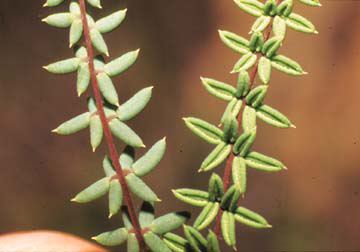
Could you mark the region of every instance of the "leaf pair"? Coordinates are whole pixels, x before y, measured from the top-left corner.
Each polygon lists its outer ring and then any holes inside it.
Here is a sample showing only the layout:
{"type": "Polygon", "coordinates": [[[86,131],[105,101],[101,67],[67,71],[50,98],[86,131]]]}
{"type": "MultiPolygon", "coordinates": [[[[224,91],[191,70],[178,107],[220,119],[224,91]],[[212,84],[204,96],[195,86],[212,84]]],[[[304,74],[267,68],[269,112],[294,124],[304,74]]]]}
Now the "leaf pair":
{"type": "MultiPolygon", "coordinates": [[[[164,138],[153,145],[146,154],[136,161],[134,156],[135,151],[130,146],[126,147],[120,158],[120,163],[124,172],[127,185],[132,192],[144,201],[150,202],[154,202],[159,200],[157,196],[140,178],[151,172],[160,162],[166,150],[166,143],[164,138]]],[[[106,176],[105,178],[101,179],[79,193],[72,201],[80,203],[88,203],[108,193],[109,193],[109,217],[115,215],[119,210],[122,204],[122,189],[111,161],[107,156],[103,162],[103,166],[106,176]]]]}
{"type": "MultiPolygon", "coordinates": [[[[161,239],[161,236],[182,226],[189,218],[189,213],[185,212],[175,212],[164,215],[155,219],[154,208],[152,204],[144,202],[139,213],[139,221],[146,245],[154,252],[171,252],[171,251],[166,242],[161,239]]],[[[131,224],[130,218],[126,208],[123,208],[122,215],[125,226],[124,228],[120,228],[113,231],[103,233],[93,238],[95,240],[99,243],[106,246],[115,246],[120,245],[126,241],[127,241],[128,249],[129,252],[136,252],[140,251],[138,241],[133,231],[133,227],[131,224]]]]}
{"type": "MultiPolygon", "coordinates": [[[[105,112],[111,131],[116,137],[132,147],[144,147],[143,141],[141,139],[131,128],[127,126],[124,122],[133,118],[143,110],[150,100],[152,93],[152,87],[150,87],[142,90],[137,93],[115,111],[111,107],[104,105],[105,112]]],[[[90,128],[90,140],[94,152],[101,143],[103,136],[103,129],[99,114],[98,114],[96,105],[94,100],[92,98],[88,100],[88,108],[89,112],[84,113],[63,123],[52,132],[62,135],[70,135],[88,127],[90,128]]]]}
{"type": "MultiPolygon", "coordinates": [[[[110,104],[118,106],[119,104],[119,98],[111,78],[121,74],[131,67],[136,61],[140,50],[136,50],[127,53],[106,64],[105,65],[103,57],[99,56],[94,59],[94,64],[96,72],[96,76],[100,90],[103,96],[110,104]]],[[[90,75],[88,57],[85,47],[76,48],[76,57],[56,62],[44,67],[48,72],[56,74],[65,74],[77,71],[77,94],[80,96],[86,91],[90,83],[90,75]]]]}
{"type": "MultiPolygon", "coordinates": [[[[113,13],[95,22],[91,16],[87,14],[87,19],[90,31],[90,36],[93,46],[102,54],[109,56],[108,48],[102,34],[110,32],[118,27],[122,23],[125,18],[127,10],[125,9],[113,13]]],[[[75,2],[71,2],[70,5],[69,12],[66,12],[53,14],[42,20],[52,26],[60,28],[70,28],[69,42],[71,47],[80,41],[83,33],[83,25],[81,17],[81,12],[79,4],[75,2]]],[[[100,1],[98,0],[92,0],[94,6],[101,8],[100,1]]],[[[58,1],[48,1],[46,6],[52,6],[56,5],[58,1]]]]}

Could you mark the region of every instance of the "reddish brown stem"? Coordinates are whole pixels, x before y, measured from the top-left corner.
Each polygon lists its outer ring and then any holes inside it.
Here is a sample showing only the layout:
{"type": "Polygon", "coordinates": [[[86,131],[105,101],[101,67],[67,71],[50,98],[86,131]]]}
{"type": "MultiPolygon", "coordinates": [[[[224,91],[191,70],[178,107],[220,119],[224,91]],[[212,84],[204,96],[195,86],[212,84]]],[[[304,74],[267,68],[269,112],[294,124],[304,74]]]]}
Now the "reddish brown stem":
{"type": "MultiPolygon", "coordinates": [[[[229,188],[231,183],[232,163],[234,158],[234,154],[231,152],[230,156],[228,157],[226,162],[225,167],[223,178],[222,180],[224,185],[224,192],[226,192],[229,188]]],[[[214,228],[214,232],[217,236],[219,240],[222,238],[221,233],[221,220],[223,212],[221,208],[216,218],[215,226],[214,228]]],[[[258,73],[258,67],[260,58],[259,56],[251,72],[250,77],[250,89],[254,86],[257,73],[258,73]]],[[[265,32],[264,41],[268,40],[271,34],[272,25],[272,21],[269,26],[267,28],[265,32]]],[[[240,112],[239,112],[237,120],[238,120],[238,124],[241,125],[242,119],[242,112],[244,107],[244,103],[240,112]]]]}
{"type": "Polygon", "coordinates": [[[141,251],[145,251],[146,248],[144,240],[138,220],[133,201],[131,197],[130,191],[125,180],[125,176],[119,161],[119,155],[116,148],[112,134],[110,130],[106,116],[104,110],[103,101],[96,76],[96,73],[94,65],[94,50],[91,42],[89,25],[86,16],[87,15],[86,8],[85,0],[79,0],[80,5],[82,22],[84,27],[83,33],[87,50],[92,87],[94,95],[96,102],[97,108],[101,121],[104,133],[108,147],[111,160],[114,167],[116,171],[118,179],[122,188],[124,200],[128,209],[130,219],[134,228],[134,232],[138,241],[139,241],[141,251]]]}

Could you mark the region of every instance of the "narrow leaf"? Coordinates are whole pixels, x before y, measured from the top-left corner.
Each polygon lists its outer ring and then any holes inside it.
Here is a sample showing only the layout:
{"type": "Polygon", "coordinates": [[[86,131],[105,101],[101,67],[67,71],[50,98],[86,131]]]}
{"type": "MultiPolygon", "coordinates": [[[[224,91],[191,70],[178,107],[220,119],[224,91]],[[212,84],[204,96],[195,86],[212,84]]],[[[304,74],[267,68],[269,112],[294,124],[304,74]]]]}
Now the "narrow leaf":
{"type": "Polygon", "coordinates": [[[224,192],[224,187],[223,182],[221,177],[215,173],[213,173],[209,181],[209,186],[208,190],[209,194],[209,197],[208,197],[211,202],[220,201],[223,196],[224,192]]]}
{"type": "Polygon", "coordinates": [[[90,114],[91,113],[87,112],[77,116],[62,124],[57,128],[54,130],[52,131],[60,135],[68,135],[73,134],[79,131],[88,127],[90,123],[90,114]]]}
{"type": "Polygon", "coordinates": [[[201,230],[202,230],[209,226],[213,221],[216,217],[218,213],[220,208],[220,204],[217,202],[209,202],[204,208],[195,221],[193,225],[196,229],[201,230]]]}
{"type": "Polygon", "coordinates": [[[202,163],[199,171],[204,172],[211,170],[215,168],[219,165],[228,157],[231,152],[231,145],[224,143],[220,143],[206,158],[202,163]]]}
{"type": "Polygon", "coordinates": [[[109,218],[118,213],[122,205],[123,195],[121,186],[118,180],[116,179],[115,179],[110,182],[109,195],[109,218]]]}
{"type": "Polygon", "coordinates": [[[131,234],[128,235],[127,246],[127,251],[130,252],[140,252],[140,249],[138,241],[136,237],[136,235],[131,233],[131,234]]]}
{"type": "Polygon", "coordinates": [[[96,8],[97,8],[101,9],[102,7],[101,8],[101,4],[100,0],[87,0],[88,3],[92,6],[96,8]]]}
{"type": "Polygon", "coordinates": [[[305,4],[311,6],[313,6],[317,7],[322,6],[319,0],[297,0],[305,4]]]}
{"type": "Polygon", "coordinates": [[[244,195],[246,191],[247,183],[247,177],[246,173],[247,173],[246,167],[246,163],[244,158],[240,157],[235,157],[232,164],[232,178],[233,182],[239,189],[241,194],[244,195]]]}
{"type": "Polygon", "coordinates": [[[256,126],[256,110],[253,108],[249,106],[246,106],[244,110],[242,120],[242,124],[244,132],[252,132],[253,130],[256,126]]]}
{"type": "Polygon", "coordinates": [[[220,37],[223,42],[223,43],[236,52],[243,54],[245,54],[249,52],[249,41],[246,39],[234,33],[226,31],[219,30],[219,33],[220,37]]]}
{"type": "Polygon", "coordinates": [[[262,15],[263,13],[264,4],[256,0],[235,0],[235,2],[241,9],[250,14],[257,17],[262,15]]]}
{"type": "Polygon", "coordinates": [[[88,65],[88,63],[84,62],[79,65],[77,76],[77,93],[79,97],[86,91],[90,83],[90,73],[88,65]]]}
{"type": "Polygon", "coordinates": [[[298,63],[294,61],[289,58],[282,55],[277,55],[273,57],[272,57],[271,61],[272,63],[272,67],[273,67],[278,70],[291,75],[302,75],[307,73],[305,72],[304,72],[302,68],[298,63]]]}
{"type": "Polygon", "coordinates": [[[120,245],[126,241],[128,236],[128,231],[125,229],[127,228],[120,228],[113,231],[103,233],[97,236],[92,238],[93,239],[100,244],[106,246],[115,246],[120,245]]]}
{"type": "Polygon", "coordinates": [[[224,239],[226,244],[231,247],[233,247],[236,251],[236,243],[235,224],[235,219],[233,214],[229,212],[225,211],[224,210],[221,220],[221,227],[222,235],[224,239]]]}
{"type": "Polygon", "coordinates": [[[221,208],[226,210],[233,211],[237,208],[237,204],[240,197],[240,190],[236,185],[232,185],[226,192],[223,197],[221,201],[221,208]]]}
{"type": "Polygon", "coordinates": [[[47,0],[43,6],[44,7],[54,7],[59,5],[65,1],[63,0],[47,0]]]}
{"type": "Polygon", "coordinates": [[[285,17],[286,24],[291,28],[297,31],[298,31],[306,33],[313,33],[317,34],[318,33],[316,30],[314,25],[308,20],[306,18],[295,13],[291,13],[286,19],[285,17]]]}
{"type": "Polygon", "coordinates": [[[287,168],[279,161],[275,159],[256,152],[250,152],[246,157],[246,164],[251,167],[260,170],[270,172],[276,172],[287,168]]]}
{"type": "Polygon", "coordinates": [[[284,128],[295,127],[290,121],[287,117],[277,110],[266,105],[260,105],[256,110],[257,117],[264,121],[265,122],[273,126],[280,128],[284,128]]]}
{"type": "Polygon", "coordinates": [[[117,92],[110,77],[105,73],[101,73],[97,75],[97,79],[99,86],[99,88],[102,94],[107,101],[111,104],[117,106],[119,106],[119,100],[117,92]]]}
{"type": "Polygon", "coordinates": [[[235,220],[245,225],[255,228],[269,228],[272,226],[268,224],[268,223],[263,217],[256,213],[248,209],[242,207],[238,207],[240,208],[237,208],[234,214],[235,220]]]}
{"type": "Polygon", "coordinates": [[[91,145],[93,149],[94,152],[101,143],[103,136],[103,129],[101,121],[99,116],[97,115],[93,116],[92,116],[90,120],[90,135],[91,145]]]}
{"type": "Polygon", "coordinates": [[[234,66],[232,72],[233,73],[239,72],[243,70],[247,70],[253,66],[255,65],[257,58],[256,54],[249,52],[241,57],[234,66]]]}
{"type": "Polygon", "coordinates": [[[256,108],[262,104],[265,98],[268,88],[268,86],[266,85],[260,85],[253,89],[252,89],[246,97],[246,103],[254,108],[256,108]]]}
{"type": "Polygon", "coordinates": [[[58,14],[53,14],[43,19],[42,21],[50,25],[51,26],[59,28],[66,28],[70,27],[73,21],[73,16],[69,13],[56,13],[58,14]]]}
{"type": "Polygon", "coordinates": [[[111,178],[112,177],[117,174],[115,173],[117,172],[115,172],[111,161],[109,157],[105,156],[105,157],[103,161],[103,168],[106,175],[106,176],[111,178]]]}
{"type": "Polygon", "coordinates": [[[110,184],[110,178],[106,177],[96,182],[85,189],[75,196],[75,198],[71,200],[78,203],[87,203],[99,198],[103,196],[108,192],[110,184]]]}
{"type": "Polygon", "coordinates": [[[185,236],[189,243],[189,244],[193,250],[193,251],[198,252],[202,252],[206,251],[207,243],[206,239],[201,235],[201,233],[194,228],[189,226],[184,226],[184,232],[185,236]]]}
{"type": "Polygon", "coordinates": [[[213,125],[207,122],[200,119],[189,117],[191,118],[184,118],[185,123],[188,128],[195,134],[203,139],[209,143],[214,144],[219,144],[221,141],[222,143],[223,133],[220,129],[213,125]]]}
{"type": "Polygon", "coordinates": [[[284,19],[276,15],[273,21],[273,27],[272,29],[275,36],[283,37],[284,38],[286,34],[286,23],[284,19]]]}
{"type": "Polygon", "coordinates": [[[220,252],[220,247],[219,242],[216,235],[213,231],[209,230],[209,233],[207,237],[207,252],[220,252]]]}
{"type": "Polygon", "coordinates": [[[184,189],[171,190],[176,198],[180,200],[193,206],[202,207],[204,207],[209,201],[209,196],[208,192],[202,191],[201,190],[189,189],[184,188],[184,189]]]}
{"type": "Polygon", "coordinates": [[[132,168],[135,174],[140,177],[144,176],[150,172],[159,164],[162,159],[166,149],[166,140],[164,137],[163,139],[154,144],[149,151],[132,165],[132,168]]]}
{"type": "Polygon", "coordinates": [[[173,212],[175,213],[170,213],[162,216],[154,220],[151,224],[151,230],[155,233],[159,235],[161,235],[174,230],[180,227],[190,218],[190,214],[187,212],[173,212]]]}
{"type": "Polygon", "coordinates": [[[271,61],[268,59],[264,57],[261,57],[259,61],[258,70],[258,74],[260,79],[264,84],[268,84],[270,80],[271,74],[271,61]]]}
{"type": "Polygon", "coordinates": [[[139,50],[135,50],[127,53],[112,61],[105,65],[104,71],[110,76],[113,77],[119,75],[124,72],[128,69],[135,63],[137,59],[139,54],[139,50]]]}
{"type": "Polygon", "coordinates": [[[126,176],[126,180],[129,187],[132,192],[136,195],[143,200],[148,202],[152,202],[159,201],[159,199],[155,193],[139,178],[134,174],[130,174],[126,176]]]}
{"type": "Polygon", "coordinates": [[[230,114],[232,118],[237,118],[240,112],[242,105],[242,100],[239,100],[235,98],[228,104],[223,115],[221,119],[221,124],[224,124],[227,116],[230,114]]]}
{"type": "Polygon", "coordinates": [[[163,235],[163,240],[172,251],[177,252],[187,252],[189,247],[188,242],[187,240],[175,234],[171,233],[167,233],[163,235]]]}
{"type": "Polygon", "coordinates": [[[241,156],[242,157],[246,156],[251,148],[255,140],[256,136],[256,126],[252,131],[246,132],[245,132],[238,138],[233,146],[233,152],[237,155],[241,156]]]}
{"type": "Polygon", "coordinates": [[[146,245],[150,248],[152,252],[171,252],[171,250],[169,249],[164,241],[160,239],[161,238],[152,232],[147,232],[144,236],[144,238],[146,245]]]}
{"type": "Polygon", "coordinates": [[[143,89],[137,93],[131,98],[126,102],[119,107],[117,111],[118,117],[121,121],[127,121],[133,118],[139,114],[146,106],[149,102],[151,98],[152,94],[152,91],[153,87],[149,87],[143,89]]]}
{"type": "Polygon", "coordinates": [[[83,31],[83,25],[81,20],[80,18],[75,20],[74,20],[72,24],[71,23],[70,32],[69,43],[70,47],[71,47],[77,43],[81,39],[83,31]]]}
{"type": "Polygon", "coordinates": [[[123,21],[125,18],[127,10],[125,9],[113,13],[101,19],[96,22],[96,27],[101,33],[105,33],[110,32],[117,28],[123,21]]]}
{"type": "Polygon", "coordinates": [[[44,67],[48,72],[55,74],[66,74],[74,72],[77,70],[81,62],[79,58],[70,58],[72,59],[68,59],[56,62],[44,67]]]}
{"type": "Polygon", "coordinates": [[[119,120],[117,119],[113,119],[109,124],[111,130],[114,135],[128,145],[129,145],[136,148],[143,147],[144,147],[144,145],[140,137],[130,128],[125,124],[119,120]]]}
{"type": "Polygon", "coordinates": [[[271,17],[270,16],[266,16],[262,15],[263,16],[258,17],[253,25],[251,29],[251,32],[261,32],[265,30],[267,28],[271,21],[271,17]]]}
{"type": "Polygon", "coordinates": [[[130,169],[135,161],[135,150],[134,148],[130,146],[126,146],[123,151],[121,155],[120,156],[119,160],[121,165],[123,169],[130,169]]]}
{"type": "Polygon", "coordinates": [[[90,33],[90,37],[93,45],[101,54],[106,54],[104,55],[109,56],[108,48],[101,33],[96,29],[91,29],[90,33]]]}
{"type": "Polygon", "coordinates": [[[236,90],[235,88],[230,85],[213,79],[207,78],[201,78],[201,80],[206,90],[211,94],[223,100],[228,101],[232,100],[235,94],[236,90]]]}

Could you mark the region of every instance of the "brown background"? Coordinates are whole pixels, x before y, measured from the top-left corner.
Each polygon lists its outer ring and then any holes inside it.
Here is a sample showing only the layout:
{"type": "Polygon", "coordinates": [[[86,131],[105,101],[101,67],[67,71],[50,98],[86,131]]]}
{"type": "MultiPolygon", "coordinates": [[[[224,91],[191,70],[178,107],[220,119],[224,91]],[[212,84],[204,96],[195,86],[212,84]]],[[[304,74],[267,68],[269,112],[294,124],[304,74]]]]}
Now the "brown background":
{"type": "MultiPolygon", "coordinates": [[[[359,55],[360,1],[323,1],[323,9],[311,8],[298,4],[295,10],[313,21],[320,32],[319,37],[289,31],[282,52],[300,62],[310,74],[301,78],[294,78],[275,71],[267,101],[290,117],[297,126],[297,130],[280,130],[261,123],[256,149],[283,160],[289,169],[286,173],[270,174],[250,171],[248,192],[242,204],[264,215],[275,227],[271,230],[255,230],[238,226],[239,251],[360,251],[359,181],[360,177],[360,118],[358,110],[360,103],[360,66],[359,55]]],[[[0,164],[0,232],[35,229],[56,229],[87,237],[119,226],[118,216],[108,222],[106,198],[85,206],[72,204],[68,201],[74,194],[103,175],[100,161],[107,150],[103,147],[95,155],[91,153],[87,131],[71,137],[55,137],[49,131],[63,121],[85,110],[86,95],[80,100],[76,97],[74,76],[53,76],[42,70],[40,66],[73,55],[67,47],[67,32],[51,28],[41,23],[40,19],[55,11],[42,9],[39,1],[24,1],[2,0],[0,4],[0,116],[0,164]]],[[[104,12],[94,12],[95,16],[104,15],[118,8],[128,7],[128,16],[121,28],[106,36],[113,58],[131,49],[142,48],[140,60],[130,71],[115,80],[121,99],[125,100],[136,91],[146,86],[155,85],[153,100],[143,114],[131,123],[148,146],[165,135],[169,138],[167,155],[157,170],[145,179],[164,201],[157,206],[159,214],[188,207],[173,198],[169,189],[183,187],[205,188],[209,174],[200,175],[195,172],[211,147],[190,133],[183,125],[182,117],[192,115],[217,123],[225,107],[224,103],[207,94],[200,84],[199,75],[234,83],[235,76],[228,74],[238,56],[220,42],[217,33],[218,28],[246,35],[254,19],[237,8],[231,0],[204,0],[182,1],[178,0],[128,1],[103,0],[104,12]]]]}

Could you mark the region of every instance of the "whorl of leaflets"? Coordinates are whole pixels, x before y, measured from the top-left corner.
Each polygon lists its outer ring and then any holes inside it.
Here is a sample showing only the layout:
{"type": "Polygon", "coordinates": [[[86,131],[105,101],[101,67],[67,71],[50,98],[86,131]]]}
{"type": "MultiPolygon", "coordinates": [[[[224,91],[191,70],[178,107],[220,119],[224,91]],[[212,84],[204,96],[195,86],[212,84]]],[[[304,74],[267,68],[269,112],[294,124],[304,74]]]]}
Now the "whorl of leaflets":
{"type": "MultiPolygon", "coordinates": [[[[88,90],[91,81],[96,83],[94,92],[98,90],[101,95],[99,107],[97,94],[95,98],[89,97],[87,101],[87,107],[84,112],[61,124],[52,132],[62,135],[70,135],[88,128],[90,132],[90,144],[94,152],[103,141],[104,134],[109,146],[114,146],[112,135],[126,145],[119,158],[109,148],[110,156],[105,157],[103,163],[104,176],[86,188],[75,196],[72,201],[80,203],[87,203],[106,195],[108,198],[109,218],[121,212],[123,219],[124,227],[92,237],[99,243],[106,246],[116,246],[127,242],[128,252],[148,251],[161,252],[171,252],[173,245],[168,242],[173,236],[170,232],[182,226],[189,218],[189,214],[185,212],[175,212],[155,218],[154,211],[154,204],[160,200],[156,194],[141,178],[153,171],[162,159],[166,149],[166,138],[157,141],[141,158],[135,159],[135,149],[145,147],[141,137],[127,125],[127,122],[137,116],[146,107],[152,95],[152,87],[142,89],[124,103],[119,102],[119,97],[112,79],[128,70],[136,61],[140,50],[134,50],[108,61],[104,56],[109,56],[109,51],[103,35],[114,30],[124,21],[126,14],[126,9],[117,11],[96,21],[80,7],[85,5],[84,0],[80,0],[80,4],[76,1],[71,1],[69,11],[53,14],[43,19],[47,24],[59,28],[69,28],[69,44],[74,50],[74,56],[56,62],[44,67],[47,71],[56,74],[62,74],[77,73],[76,92],[79,97],[88,90]],[[130,192],[144,202],[136,219],[136,213],[130,212],[134,208],[130,192]],[[88,43],[84,47],[82,43],[83,36],[98,53],[94,58],[90,56],[88,43]],[[115,169],[114,161],[119,164],[120,169],[115,169]],[[119,180],[123,177],[124,183],[119,180]],[[87,20],[84,25],[83,20],[87,20]]],[[[47,0],[44,7],[52,7],[62,4],[65,0],[47,0]]],[[[101,8],[101,0],[87,0],[87,3],[96,8],[101,8]]],[[[212,243],[216,243],[216,238],[211,237],[212,243]]]]}
{"type": "MultiPolygon", "coordinates": [[[[281,112],[265,103],[265,98],[268,90],[273,69],[294,76],[300,76],[306,74],[300,64],[279,52],[286,37],[287,28],[304,33],[317,34],[315,27],[308,19],[294,12],[294,0],[234,0],[235,4],[244,11],[256,17],[255,21],[250,30],[250,38],[245,38],[232,32],[219,30],[220,38],[225,45],[241,56],[230,72],[238,74],[238,80],[235,86],[210,78],[201,78],[204,88],[212,95],[226,102],[227,105],[218,125],[193,117],[184,118],[186,126],[196,135],[210,144],[214,145],[213,149],[200,165],[199,172],[213,171],[226,161],[224,176],[220,178],[216,173],[212,173],[207,191],[187,188],[172,190],[176,198],[190,205],[202,208],[192,227],[184,227],[185,238],[173,234],[165,236],[165,240],[177,252],[191,251],[202,252],[220,252],[219,244],[214,245],[215,237],[222,238],[227,245],[236,249],[236,222],[250,227],[263,229],[272,227],[265,218],[251,210],[239,205],[239,200],[244,197],[247,189],[247,173],[249,169],[267,172],[278,172],[287,169],[281,161],[252,149],[259,128],[257,124],[258,119],[272,126],[280,128],[295,128],[294,124],[281,112]],[[205,239],[199,231],[210,229],[209,237],[205,239]],[[210,225],[215,222],[214,228],[210,225]]],[[[298,0],[299,2],[315,7],[321,5],[318,0],[298,0]]]]}

